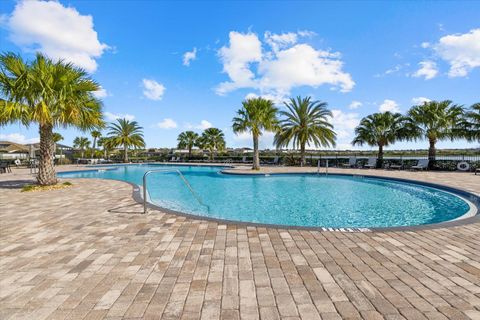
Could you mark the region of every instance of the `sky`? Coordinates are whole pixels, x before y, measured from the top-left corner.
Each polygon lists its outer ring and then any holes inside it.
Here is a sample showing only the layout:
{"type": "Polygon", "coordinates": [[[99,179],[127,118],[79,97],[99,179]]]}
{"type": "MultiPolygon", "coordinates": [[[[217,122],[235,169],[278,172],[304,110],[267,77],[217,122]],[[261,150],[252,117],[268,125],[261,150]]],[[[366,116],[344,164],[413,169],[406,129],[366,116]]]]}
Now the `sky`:
{"type": "MultiPolygon", "coordinates": [[[[114,121],[118,117],[133,119],[143,126],[147,147],[175,147],[178,134],[186,130],[200,131],[211,126],[223,129],[229,147],[252,146],[249,134],[235,135],[231,129],[231,121],[244,99],[261,95],[273,100],[281,110],[286,99],[300,95],[327,102],[333,114],[332,122],[337,133],[337,149],[357,149],[350,145],[354,129],[362,117],[375,112],[391,111],[406,112],[411,106],[425,101],[449,99],[466,107],[480,101],[480,2],[474,1],[387,1],[290,2],[286,1],[179,2],[135,1],[0,1],[0,52],[14,51],[31,60],[37,50],[55,59],[63,59],[86,69],[103,88],[95,94],[103,101],[106,121],[114,121]]],[[[0,139],[24,143],[38,141],[38,128],[33,125],[28,128],[14,124],[0,128],[0,139]]],[[[406,149],[427,148],[427,141],[395,143],[389,149],[406,149]]],[[[441,148],[478,147],[478,143],[444,141],[437,144],[441,148]]],[[[77,130],[58,128],[69,146],[75,137],[88,135],[77,130]]],[[[272,148],[273,133],[265,133],[259,142],[262,148],[272,148]]]]}

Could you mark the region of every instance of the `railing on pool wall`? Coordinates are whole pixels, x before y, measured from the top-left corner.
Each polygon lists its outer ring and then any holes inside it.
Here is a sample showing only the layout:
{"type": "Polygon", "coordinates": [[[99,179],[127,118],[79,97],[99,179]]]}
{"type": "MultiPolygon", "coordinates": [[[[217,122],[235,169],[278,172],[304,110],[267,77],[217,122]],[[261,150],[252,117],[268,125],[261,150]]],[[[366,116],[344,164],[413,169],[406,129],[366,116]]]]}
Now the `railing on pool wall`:
{"type": "Polygon", "coordinates": [[[195,198],[201,205],[206,207],[209,212],[209,208],[210,209],[208,205],[204,204],[204,203],[199,196],[193,189],[189,182],[188,181],[180,171],[181,170],[175,169],[158,169],[154,170],[150,170],[146,172],[143,176],[143,196],[144,214],[147,213],[147,178],[150,174],[158,172],[165,173],[173,173],[171,172],[177,173],[182,180],[185,184],[186,186],[195,198]]]}

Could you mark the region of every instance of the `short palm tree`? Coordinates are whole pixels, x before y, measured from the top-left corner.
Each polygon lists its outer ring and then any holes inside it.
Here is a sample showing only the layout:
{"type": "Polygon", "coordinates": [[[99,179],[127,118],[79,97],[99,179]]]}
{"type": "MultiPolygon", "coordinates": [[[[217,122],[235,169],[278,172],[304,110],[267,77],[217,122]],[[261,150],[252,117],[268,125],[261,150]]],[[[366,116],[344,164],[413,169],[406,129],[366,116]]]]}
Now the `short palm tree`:
{"type": "Polygon", "coordinates": [[[318,101],[311,101],[310,96],[302,99],[299,95],[296,99],[291,98],[289,102],[284,104],[288,109],[279,113],[284,117],[280,122],[280,131],[276,134],[274,142],[278,148],[287,147],[291,142],[294,148],[300,148],[301,158],[301,166],[305,165],[305,147],[312,144],[316,147],[324,147],[335,146],[336,134],[333,129],[333,125],[328,121],[332,116],[331,112],[327,107],[327,103],[318,101]]]}
{"type": "MultiPolygon", "coordinates": [[[[55,157],[57,147],[57,143],[63,140],[64,138],[60,133],[54,132],[52,136],[52,138],[54,145],[54,155],[55,157]]],[[[61,160],[62,154],[62,150],[60,147],[60,153],[61,151],[60,158],[61,160]]]]}
{"type": "Polygon", "coordinates": [[[454,140],[462,137],[461,131],[460,127],[463,121],[464,111],[462,107],[454,104],[448,100],[442,101],[434,101],[426,102],[422,105],[413,106],[408,112],[407,123],[408,134],[404,138],[410,140],[425,139],[429,141],[429,147],[428,156],[430,161],[429,168],[432,168],[436,155],[436,150],[435,146],[438,141],[449,139],[454,140]]]}
{"type": "Polygon", "coordinates": [[[377,167],[382,167],[383,163],[383,155],[384,153],[383,148],[403,138],[405,134],[405,126],[406,118],[399,113],[383,112],[385,113],[375,113],[363,118],[355,129],[355,136],[352,142],[352,145],[362,145],[366,144],[370,146],[377,146],[378,150],[377,167]]]}
{"type": "Polygon", "coordinates": [[[104,158],[104,159],[108,159],[109,157],[109,152],[114,149],[113,139],[106,137],[100,137],[97,144],[103,148],[104,158]]]}
{"type": "Polygon", "coordinates": [[[192,149],[197,143],[199,136],[198,134],[192,131],[187,131],[180,133],[177,139],[179,149],[188,149],[188,155],[189,159],[191,158],[192,150],[192,149]]]}
{"type": "Polygon", "coordinates": [[[143,137],[143,128],[135,121],[131,121],[124,119],[117,119],[117,123],[111,123],[108,129],[109,129],[108,135],[112,140],[113,146],[123,146],[124,152],[124,162],[128,162],[128,150],[130,147],[139,148],[145,147],[145,143],[143,137]]]}
{"type": "Polygon", "coordinates": [[[279,124],[277,116],[278,109],[274,107],[273,101],[258,97],[260,98],[249,99],[242,102],[242,108],[237,111],[237,116],[233,118],[233,122],[232,129],[235,134],[247,132],[251,134],[253,139],[254,158],[253,159],[253,170],[260,170],[259,147],[259,138],[263,133],[265,131],[275,131],[279,128],[279,124]]]}
{"type": "Polygon", "coordinates": [[[84,158],[85,154],[85,150],[89,147],[90,143],[90,141],[85,137],[77,137],[73,140],[73,144],[74,148],[79,149],[81,152],[81,157],[84,158]]]}
{"type": "Polygon", "coordinates": [[[91,133],[92,139],[93,137],[92,154],[95,159],[95,154],[97,143],[97,138],[98,140],[101,136],[101,132],[96,130],[93,130],[91,133]]]}
{"type": "Polygon", "coordinates": [[[480,143],[480,103],[475,103],[477,104],[472,105],[470,110],[466,113],[467,124],[467,128],[465,134],[466,138],[470,141],[479,141],[480,143]]]}
{"type": "Polygon", "coordinates": [[[84,131],[102,127],[104,123],[102,119],[101,104],[92,94],[101,87],[90,78],[85,71],[63,61],[54,62],[41,54],[37,54],[35,60],[31,62],[26,62],[18,55],[12,53],[0,54],[0,92],[5,100],[0,100],[0,125],[5,125],[11,123],[20,123],[26,126],[36,123],[39,127],[40,139],[40,157],[37,181],[40,185],[51,185],[57,182],[53,161],[54,157],[53,129],[59,127],[74,127],[84,131]]]}
{"type": "Polygon", "coordinates": [[[53,139],[54,143],[60,142],[60,141],[64,140],[64,138],[60,133],[54,132],[52,136],[52,141],[53,139]]]}
{"type": "Polygon", "coordinates": [[[197,141],[197,144],[200,148],[209,150],[209,156],[210,160],[214,160],[214,151],[220,151],[224,149],[226,144],[224,138],[224,133],[220,129],[216,128],[207,128],[202,134],[197,141]]]}

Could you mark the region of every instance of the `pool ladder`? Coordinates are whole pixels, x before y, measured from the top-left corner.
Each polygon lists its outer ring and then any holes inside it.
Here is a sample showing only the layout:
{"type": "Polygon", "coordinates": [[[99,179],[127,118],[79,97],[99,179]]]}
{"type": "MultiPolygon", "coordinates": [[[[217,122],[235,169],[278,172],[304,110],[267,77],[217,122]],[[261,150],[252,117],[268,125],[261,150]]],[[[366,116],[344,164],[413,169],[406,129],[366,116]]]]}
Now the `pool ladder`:
{"type": "Polygon", "coordinates": [[[157,169],[155,170],[150,170],[146,172],[143,176],[143,202],[144,212],[142,213],[146,214],[147,212],[147,194],[149,195],[148,191],[147,190],[147,178],[150,174],[159,172],[164,173],[177,173],[184,183],[188,189],[199,203],[201,205],[206,207],[208,212],[210,210],[209,206],[205,204],[197,193],[195,192],[190,184],[183,174],[182,174],[180,170],[176,169],[157,169]]]}
{"type": "MultiPolygon", "coordinates": [[[[326,161],[325,174],[327,177],[328,175],[328,160],[329,162],[328,158],[326,161]]],[[[320,174],[320,160],[318,160],[317,165],[317,174],[320,174]]]]}

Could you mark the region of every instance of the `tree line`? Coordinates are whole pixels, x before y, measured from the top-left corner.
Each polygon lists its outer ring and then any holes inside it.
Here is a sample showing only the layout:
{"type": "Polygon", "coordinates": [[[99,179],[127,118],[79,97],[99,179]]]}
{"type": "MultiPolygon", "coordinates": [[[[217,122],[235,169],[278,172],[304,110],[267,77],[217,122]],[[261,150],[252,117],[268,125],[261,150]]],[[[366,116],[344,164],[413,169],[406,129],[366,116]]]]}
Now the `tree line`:
{"type": "MultiPolygon", "coordinates": [[[[92,134],[94,150],[97,143],[107,150],[122,146],[124,154],[124,161],[128,163],[128,149],[145,147],[142,127],[135,121],[120,119],[108,125],[104,121],[101,101],[93,94],[100,89],[99,84],[90,77],[86,71],[62,60],[54,61],[39,53],[33,61],[25,61],[19,55],[12,53],[0,54],[0,126],[12,123],[19,123],[27,127],[33,124],[38,125],[40,137],[40,148],[39,171],[36,181],[41,185],[51,185],[57,182],[53,162],[55,150],[55,143],[62,140],[62,136],[54,132],[54,128],[74,127],[92,134]],[[100,130],[108,129],[107,136],[101,137],[100,130]]],[[[429,143],[429,157],[434,160],[436,143],[441,140],[466,138],[470,141],[480,141],[480,103],[475,104],[468,109],[447,101],[430,101],[418,106],[414,106],[404,115],[389,112],[372,114],[362,119],[355,131],[354,145],[361,145],[365,144],[379,147],[378,157],[381,163],[383,155],[383,148],[397,141],[426,139],[429,143]]],[[[306,146],[325,147],[335,146],[336,136],[331,120],[332,114],[326,102],[314,101],[309,97],[298,97],[285,102],[285,110],[279,110],[269,99],[259,98],[245,100],[232,121],[232,128],[235,133],[248,133],[252,135],[254,150],[253,169],[260,169],[259,152],[259,139],[265,131],[275,132],[274,144],[279,148],[290,146],[300,150],[301,158],[301,166],[305,164],[306,146]]],[[[190,154],[194,145],[209,151],[212,158],[215,151],[225,149],[224,133],[219,128],[208,128],[200,135],[193,132],[182,132],[178,138],[179,147],[188,149],[190,154]]],[[[84,136],[74,140],[76,146],[83,150],[89,147],[89,141],[84,136]]]]}
{"type": "MultiPolygon", "coordinates": [[[[467,109],[448,100],[442,101],[427,101],[420,105],[412,106],[405,115],[390,112],[374,113],[363,118],[355,129],[355,136],[351,143],[358,146],[367,145],[378,148],[377,166],[382,168],[384,148],[398,141],[411,141],[426,140],[429,144],[428,155],[432,166],[435,159],[437,142],[444,140],[466,139],[470,141],[480,141],[480,103],[476,103],[467,109]]],[[[252,135],[254,153],[252,169],[256,170],[260,169],[259,148],[259,139],[265,131],[275,132],[274,143],[277,148],[292,147],[300,151],[301,160],[300,165],[305,165],[306,147],[335,147],[336,135],[332,121],[333,116],[326,102],[314,101],[309,97],[303,98],[299,96],[284,103],[285,109],[280,111],[272,101],[261,97],[245,100],[232,121],[232,128],[235,133],[248,133],[252,135]]],[[[190,156],[192,147],[196,145],[198,135],[191,131],[180,133],[178,148],[188,148],[190,156]]]]}

